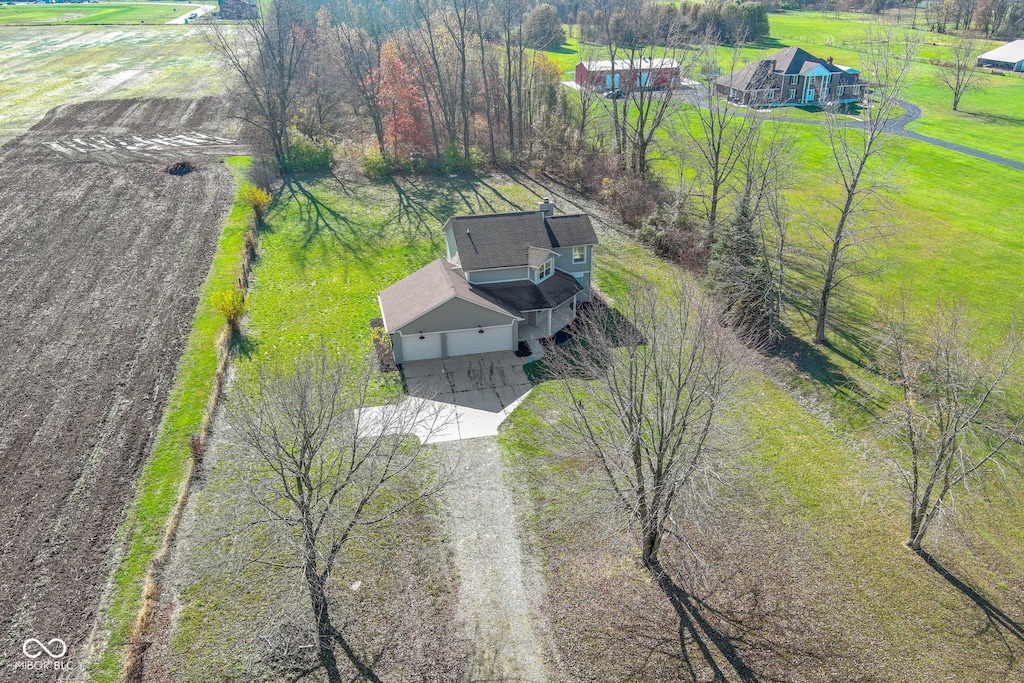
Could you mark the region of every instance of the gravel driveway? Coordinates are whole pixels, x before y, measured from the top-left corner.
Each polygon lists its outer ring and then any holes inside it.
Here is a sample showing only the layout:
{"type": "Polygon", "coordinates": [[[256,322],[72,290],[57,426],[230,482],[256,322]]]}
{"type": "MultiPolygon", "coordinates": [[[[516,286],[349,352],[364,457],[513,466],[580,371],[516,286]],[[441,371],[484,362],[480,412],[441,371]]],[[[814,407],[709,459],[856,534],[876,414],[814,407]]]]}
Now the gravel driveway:
{"type": "Polygon", "coordinates": [[[499,448],[493,436],[438,444],[457,464],[460,477],[445,493],[445,503],[450,534],[455,550],[455,561],[460,572],[459,615],[465,626],[467,636],[474,644],[473,681],[547,681],[543,642],[545,630],[538,616],[538,605],[543,594],[540,576],[524,559],[518,538],[516,512],[511,493],[503,478],[503,465],[499,448]]]}

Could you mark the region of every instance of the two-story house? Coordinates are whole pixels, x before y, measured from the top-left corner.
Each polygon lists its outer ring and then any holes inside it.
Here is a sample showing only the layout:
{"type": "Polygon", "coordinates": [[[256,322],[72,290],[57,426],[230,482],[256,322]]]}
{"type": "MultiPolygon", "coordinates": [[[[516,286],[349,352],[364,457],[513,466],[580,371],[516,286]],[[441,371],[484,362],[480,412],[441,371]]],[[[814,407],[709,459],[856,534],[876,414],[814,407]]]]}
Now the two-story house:
{"type": "Polygon", "coordinates": [[[860,80],[859,71],[851,67],[834,64],[832,58],[823,59],[816,57],[797,47],[789,47],[745,66],[730,75],[715,80],[715,92],[735,103],[756,107],[800,106],[855,102],[863,97],[864,85],[860,80]]]}
{"type": "Polygon", "coordinates": [[[520,342],[551,337],[575,318],[578,304],[590,299],[593,250],[598,241],[588,215],[554,215],[554,206],[545,198],[536,211],[451,217],[444,226],[446,259],[438,259],[378,294],[385,330],[389,334],[397,363],[481,353],[516,350],[520,342]]]}

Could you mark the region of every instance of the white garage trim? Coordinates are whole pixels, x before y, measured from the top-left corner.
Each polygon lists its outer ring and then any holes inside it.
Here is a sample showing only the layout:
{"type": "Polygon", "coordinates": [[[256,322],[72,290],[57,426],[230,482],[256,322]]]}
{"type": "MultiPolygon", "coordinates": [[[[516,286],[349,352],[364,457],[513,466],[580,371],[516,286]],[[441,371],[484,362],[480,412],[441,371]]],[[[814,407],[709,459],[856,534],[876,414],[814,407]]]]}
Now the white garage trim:
{"type": "Polygon", "coordinates": [[[441,333],[436,333],[414,334],[406,335],[401,333],[402,362],[442,358],[441,333]]]}
{"type": "Polygon", "coordinates": [[[472,354],[514,350],[512,335],[513,325],[492,326],[456,331],[450,331],[446,333],[446,353],[448,357],[472,354]]]}

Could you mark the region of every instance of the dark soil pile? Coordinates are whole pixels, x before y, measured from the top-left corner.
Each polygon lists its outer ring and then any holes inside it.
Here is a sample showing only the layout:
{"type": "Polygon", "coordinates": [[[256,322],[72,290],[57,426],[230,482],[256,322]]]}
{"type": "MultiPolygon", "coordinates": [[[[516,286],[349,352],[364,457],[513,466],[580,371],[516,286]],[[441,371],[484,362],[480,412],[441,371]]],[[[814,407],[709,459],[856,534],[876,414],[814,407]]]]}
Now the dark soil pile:
{"type": "Polygon", "coordinates": [[[183,176],[192,172],[197,169],[190,161],[178,161],[173,163],[166,168],[166,172],[174,176],[183,176]]]}

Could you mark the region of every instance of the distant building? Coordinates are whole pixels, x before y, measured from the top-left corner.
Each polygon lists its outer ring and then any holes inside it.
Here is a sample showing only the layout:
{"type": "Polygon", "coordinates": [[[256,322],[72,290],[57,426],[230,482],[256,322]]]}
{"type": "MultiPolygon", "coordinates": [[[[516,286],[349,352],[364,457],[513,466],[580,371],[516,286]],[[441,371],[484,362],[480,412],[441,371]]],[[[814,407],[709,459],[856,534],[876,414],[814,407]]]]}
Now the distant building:
{"type": "Polygon", "coordinates": [[[258,13],[256,0],[218,0],[219,10],[217,14],[217,19],[236,20],[243,20],[256,18],[258,13]]]}
{"type": "Polygon", "coordinates": [[[669,58],[653,58],[642,57],[632,60],[622,59],[611,61],[582,61],[575,66],[575,82],[578,86],[597,91],[608,91],[621,90],[625,92],[642,87],[654,89],[663,89],[674,84],[679,74],[679,65],[676,60],[669,58]]]}
{"type": "Polygon", "coordinates": [[[979,56],[977,60],[977,66],[1000,69],[1018,72],[1024,72],[1024,40],[1017,40],[994,49],[979,56]]]}
{"type": "Polygon", "coordinates": [[[748,65],[729,75],[719,78],[715,82],[715,92],[735,103],[759,107],[822,105],[830,103],[846,103],[858,101],[862,96],[865,85],[860,81],[859,71],[853,68],[834,64],[832,58],[821,59],[797,47],[789,47],[748,65]]]}

